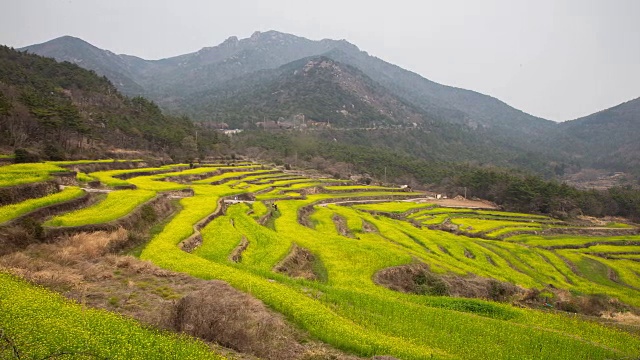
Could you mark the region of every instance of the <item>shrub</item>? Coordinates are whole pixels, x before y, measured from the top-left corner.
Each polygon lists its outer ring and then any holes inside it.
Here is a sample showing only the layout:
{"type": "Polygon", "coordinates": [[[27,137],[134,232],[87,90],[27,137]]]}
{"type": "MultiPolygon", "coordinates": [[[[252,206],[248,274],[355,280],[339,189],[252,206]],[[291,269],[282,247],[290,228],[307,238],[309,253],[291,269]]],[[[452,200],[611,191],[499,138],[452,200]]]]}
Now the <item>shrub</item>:
{"type": "Polygon", "coordinates": [[[42,225],[38,222],[31,218],[27,217],[22,219],[17,224],[22,227],[31,237],[38,240],[42,240],[43,236],[43,230],[42,225]]]}
{"type": "Polygon", "coordinates": [[[14,162],[17,163],[31,163],[40,161],[39,157],[35,154],[30,152],[25,149],[21,148],[18,148],[14,150],[14,162]]]}
{"type": "Polygon", "coordinates": [[[156,212],[152,206],[148,204],[145,204],[141,209],[141,217],[144,221],[148,223],[152,223],[156,221],[158,217],[157,213],[156,212]]]}
{"type": "Polygon", "coordinates": [[[45,146],[44,150],[44,154],[48,160],[53,161],[61,161],[66,159],[64,151],[61,147],[51,143],[49,143],[45,146]]]}
{"type": "Polygon", "coordinates": [[[436,275],[430,273],[422,272],[414,277],[414,281],[417,287],[417,293],[427,295],[444,296],[449,294],[449,290],[445,282],[436,275]]]}
{"type": "Polygon", "coordinates": [[[557,302],[556,305],[557,309],[561,310],[562,311],[574,313],[579,313],[580,311],[579,305],[572,301],[563,301],[561,302],[557,302]]]}
{"type": "Polygon", "coordinates": [[[176,331],[185,332],[191,335],[229,347],[239,351],[251,353],[262,358],[271,359],[292,358],[291,353],[298,351],[300,346],[294,339],[293,332],[280,317],[272,315],[261,302],[232,288],[226,283],[219,281],[211,281],[208,287],[190,294],[178,301],[173,314],[173,326],[176,331]]]}

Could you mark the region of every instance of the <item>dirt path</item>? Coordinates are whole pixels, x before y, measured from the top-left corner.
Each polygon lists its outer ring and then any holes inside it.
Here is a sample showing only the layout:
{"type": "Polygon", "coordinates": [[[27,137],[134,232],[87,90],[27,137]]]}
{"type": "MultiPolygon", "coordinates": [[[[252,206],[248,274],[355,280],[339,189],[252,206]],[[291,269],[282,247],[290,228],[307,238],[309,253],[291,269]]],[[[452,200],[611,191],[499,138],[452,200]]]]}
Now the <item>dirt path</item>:
{"type": "MultiPolygon", "coordinates": [[[[115,190],[111,189],[104,189],[85,187],[80,187],[80,189],[81,189],[88,193],[109,193],[115,190]]],[[[67,187],[69,187],[65,185],[60,185],[60,188],[61,190],[67,187]]]]}
{"type": "Polygon", "coordinates": [[[483,209],[498,209],[498,206],[494,204],[487,201],[474,200],[462,199],[434,199],[429,201],[429,202],[445,207],[458,207],[462,208],[483,209]]]}

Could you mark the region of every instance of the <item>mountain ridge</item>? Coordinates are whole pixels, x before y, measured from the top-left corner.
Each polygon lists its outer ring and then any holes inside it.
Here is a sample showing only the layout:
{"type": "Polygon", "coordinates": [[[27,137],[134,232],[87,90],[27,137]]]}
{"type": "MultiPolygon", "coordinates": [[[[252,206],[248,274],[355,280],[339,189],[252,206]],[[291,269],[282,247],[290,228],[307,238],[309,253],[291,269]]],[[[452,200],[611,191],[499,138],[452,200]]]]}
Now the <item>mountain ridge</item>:
{"type": "MultiPolygon", "coordinates": [[[[492,121],[494,112],[505,112],[500,121],[514,117],[510,114],[518,114],[517,118],[524,117],[526,121],[520,121],[526,126],[526,122],[537,122],[539,127],[550,125],[551,121],[538,118],[512,108],[505,103],[482,94],[468,90],[441,85],[425,78],[418,74],[401,68],[372,56],[345,40],[334,40],[328,39],[314,40],[270,30],[265,32],[254,32],[250,37],[242,39],[232,36],[216,46],[203,48],[195,52],[157,60],[145,60],[136,66],[140,73],[128,77],[145,88],[145,95],[149,95],[162,106],[167,98],[172,99],[180,95],[195,93],[215,88],[225,81],[263,69],[272,69],[301,58],[317,55],[326,55],[339,61],[356,67],[397,95],[406,99],[428,112],[434,117],[474,126],[484,126],[495,127],[498,122],[492,121]],[[485,101],[491,101],[491,105],[481,106],[474,106],[485,101]],[[418,96],[408,96],[416,89],[420,89],[418,96]],[[403,83],[397,80],[400,74],[403,78],[403,83]],[[444,99],[456,95],[459,99],[444,99]]],[[[55,53],[46,53],[40,48],[31,46],[22,49],[61,60],[73,60],[55,53]]],[[[107,69],[92,69],[98,73],[102,73],[108,76],[107,69]]],[[[128,58],[124,55],[119,55],[119,59],[128,58]]],[[[525,134],[533,130],[526,129],[525,134]]],[[[128,89],[122,89],[126,94],[128,89]]]]}
{"type": "MultiPolygon", "coordinates": [[[[316,56],[323,56],[356,69],[373,82],[384,96],[400,99],[402,104],[408,104],[431,121],[461,125],[465,132],[477,132],[503,150],[520,152],[523,160],[534,154],[554,160],[547,160],[555,167],[562,158],[578,167],[585,166],[640,171],[640,149],[636,149],[635,137],[640,135],[640,125],[629,121],[623,126],[619,122],[640,117],[640,109],[632,107],[626,117],[614,116],[616,111],[607,109],[589,116],[559,124],[521,111],[496,98],[474,91],[440,84],[371,55],[345,40],[314,40],[270,30],[265,32],[255,32],[249,37],[241,39],[232,35],[216,46],[204,47],[195,52],[157,60],[149,60],[99,49],[77,38],[65,37],[21,49],[64,61],[71,61],[107,77],[125,94],[148,96],[173,115],[189,114],[197,121],[216,121],[220,112],[228,113],[223,121],[228,121],[236,127],[248,122],[241,119],[250,108],[255,113],[261,111],[272,120],[290,117],[300,113],[310,115],[319,111],[303,111],[294,105],[289,112],[283,112],[283,104],[273,100],[269,93],[258,94],[258,89],[268,90],[270,81],[277,77],[279,69],[300,60],[316,56]],[[232,94],[239,99],[248,99],[246,108],[238,102],[233,106],[219,106],[222,98],[232,94]],[[254,103],[251,98],[259,98],[267,101],[260,104],[254,103]],[[606,126],[608,117],[619,119],[606,126]]],[[[309,96],[300,93],[287,101],[291,104],[309,102],[309,96]]],[[[336,96],[329,94],[325,100],[334,97],[324,112],[337,110],[336,96]]],[[[292,87],[301,90],[306,84],[293,82],[292,87]]],[[[407,120],[405,126],[415,122],[407,120]]],[[[233,98],[224,105],[232,104],[233,98]]]]}

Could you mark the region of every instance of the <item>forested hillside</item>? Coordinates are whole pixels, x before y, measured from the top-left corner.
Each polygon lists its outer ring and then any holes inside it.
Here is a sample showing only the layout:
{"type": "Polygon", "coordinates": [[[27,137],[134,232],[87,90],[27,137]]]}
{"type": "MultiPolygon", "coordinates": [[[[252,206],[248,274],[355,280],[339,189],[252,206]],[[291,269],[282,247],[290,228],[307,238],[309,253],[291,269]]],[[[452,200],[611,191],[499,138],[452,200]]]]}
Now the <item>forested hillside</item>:
{"type": "Polygon", "coordinates": [[[197,151],[206,151],[223,139],[213,132],[200,131],[199,142],[195,144],[195,134],[198,129],[187,117],[165,116],[156,104],[141,97],[128,98],[120,94],[110,81],[106,78],[67,62],[58,63],[52,59],[20,52],[3,46],[0,51],[0,145],[10,149],[30,149],[38,157],[49,159],[59,159],[70,156],[100,156],[118,149],[138,150],[182,158],[198,156],[197,151]]]}
{"type": "Polygon", "coordinates": [[[230,81],[219,90],[197,93],[181,100],[188,105],[183,111],[196,118],[217,122],[224,122],[235,128],[247,127],[268,119],[272,121],[281,118],[290,121],[296,116],[300,117],[295,125],[317,122],[330,126],[341,128],[368,128],[393,125],[410,126],[414,124],[426,125],[432,123],[427,114],[390,93],[383,87],[376,83],[356,68],[335,61],[326,57],[320,56],[301,59],[272,70],[262,70],[258,76],[252,74],[230,81]]]}
{"type": "Polygon", "coordinates": [[[545,143],[550,145],[558,151],[572,156],[593,167],[622,171],[635,168],[635,174],[640,174],[640,117],[640,98],[638,98],[585,117],[559,124],[559,131],[550,136],[545,143]]]}

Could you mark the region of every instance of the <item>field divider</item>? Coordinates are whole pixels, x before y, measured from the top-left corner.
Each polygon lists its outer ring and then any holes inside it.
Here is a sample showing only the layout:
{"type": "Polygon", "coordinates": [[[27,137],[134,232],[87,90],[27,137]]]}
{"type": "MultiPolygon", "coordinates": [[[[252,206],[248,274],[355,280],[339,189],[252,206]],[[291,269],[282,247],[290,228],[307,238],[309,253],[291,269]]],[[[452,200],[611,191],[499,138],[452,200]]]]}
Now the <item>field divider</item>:
{"type": "MultiPolygon", "coordinates": [[[[341,194],[348,193],[371,192],[378,192],[382,191],[387,192],[408,192],[408,190],[401,188],[394,188],[388,187],[380,188],[367,185],[362,185],[362,187],[350,188],[348,184],[346,186],[342,183],[328,183],[320,186],[321,190],[319,193],[336,193],[341,194]],[[340,186],[347,188],[345,189],[339,189],[337,188],[329,189],[326,187],[338,187],[340,186]]],[[[352,186],[357,186],[356,184],[352,186]]]]}
{"type": "Polygon", "coordinates": [[[60,167],[68,169],[78,172],[89,173],[101,171],[120,170],[126,170],[136,168],[144,165],[144,161],[113,161],[109,162],[100,162],[86,163],[82,164],[78,163],[61,164],[60,167]]]}
{"type": "MultiPolygon", "coordinates": [[[[338,198],[333,198],[321,199],[301,207],[298,210],[297,218],[299,223],[309,228],[308,224],[312,224],[311,223],[308,218],[311,213],[313,213],[313,207],[320,205],[333,204],[337,204],[350,201],[351,200],[356,201],[361,197],[339,197],[338,193],[338,198]],[[335,199],[340,199],[340,201],[336,203],[335,199]]],[[[374,200],[381,200],[385,201],[396,199],[400,194],[396,195],[387,195],[375,196],[367,197],[367,199],[374,200]]],[[[408,195],[414,195],[412,194],[405,194],[408,195]]]]}
{"type": "MultiPolygon", "coordinates": [[[[122,180],[126,180],[137,177],[142,176],[148,176],[159,175],[164,173],[168,173],[175,172],[177,168],[170,168],[168,169],[157,170],[149,171],[144,171],[144,170],[133,172],[129,172],[118,174],[112,175],[112,177],[118,179],[122,180]]],[[[183,169],[187,167],[179,167],[178,169],[185,170],[183,169]]]]}
{"type": "Polygon", "coordinates": [[[52,180],[22,184],[4,187],[0,187],[0,206],[15,204],[26,200],[45,196],[59,191],[58,184],[56,181],[52,180]]]}
{"type": "Polygon", "coordinates": [[[622,229],[608,228],[549,228],[541,231],[540,233],[543,235],[557,235],[561,234],[572,235],[612,236],[617,236],[636,235],[640,234],[640,228],[626,228],[622,229]]]}
{"type": "MultiPolygon", "coordinates": [[[[237,176],[229,177],[219,180],[213,181],[208,184],[212,185],[221,185],[228,182],[235,180],[239,180],[249,176],[253,175],[249,173],[250,174],[242,174],[237,176]]],[[[268,171],[260,172],[261,175],[266,174],[272,174],[279,173],[282,171],[278,170],[270,170],[268,171]]],[[[230,172],[240,172],[247,171],[247,168],[241,168],[237,169],[233,169],[232,171],[227,171],[230,172]]]]}
{"type": "Polygon", "coordinates": [[[34,210],[0,224],[0,226],[8,226],[19,222],[24,219],[29,218],[33,219],[37,221],[41,221],[47,217],[61,213],[68,212],[91,204],[95,197],[91,193],[87,192],[82,189],[85,193],[80,197],[59,203],[45,206],[34,210]]]}
{"type": "Polygon", "coordinates": [[[421,228],[424,226],[420,222],[414,219],[407,218],[413,213],[414,213],[425,209],[421,208],[409,210],[408,211],[401,213],[386,212],[382,211],[362,209],[356,209],[356,210],[365,212],[375,216],[382,216],[396,220],[400,221],[404,221],[408,222],[417,228],[421,228]]]}
{"type": "Polygon", "coordinates": [[[197,174],[177,175],[170,176],[163,179],[165,181],[181,183],[185,183],[202,180],[213,176],[220,175],[224,173],[237,172],[241,172],[248,171],[254,168],[221,168],[211,167],[212,171],[197,174]]]}
{"type": "Polygon", "coordinates": [[[640,241],[623,240],[621,241],[615,241],[611,242],[603,241],[596,241],[579,244],[559,245],[543,246],[539,247],[546,250],[553,250],[576,249],[582,249],[587,248],[598,245],[621,246],[640,246],[640,241]]]}
{"type": "Polygon", "coordinates": [[[163,193],[155,196],[150,200],[139,205],[126,215],[118,219],[103,223],[97,224],[90,224],[75,226],[63,226],[59,227],[43,226],[43,238],[50,240],[63,235],[67,235],[80,232],[113,231],[121,227],[129,230],[142,216],[142,208],[147,205],[155,206],[157,204],[163,202],[168,202],[171,197],[167,194],[163,193]]]}
{"type": "Polygon", "coordinates": [[[224,215],[227,207],[225,200],[230,199],[236,196],[227,196],[225,197],[220,197],[217,202],[218,204],[215,211],[209,215],[199,221],[193,225],[193,232],[190,236],[183,240],[178,244],[178,248],[184,251],[189,253],[193,252],[196,248],[202,244],[203,240],[201,233],[201,230],[218,217],[224,215]]]}

